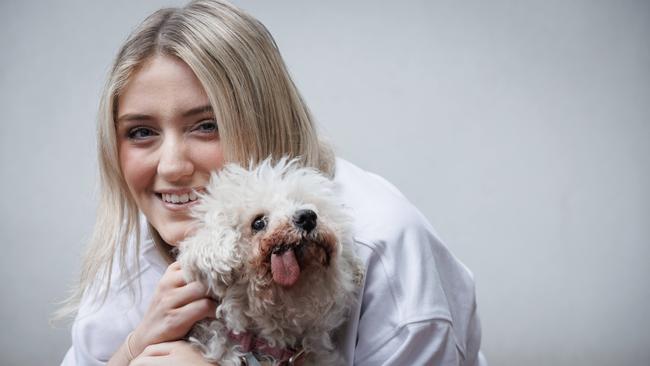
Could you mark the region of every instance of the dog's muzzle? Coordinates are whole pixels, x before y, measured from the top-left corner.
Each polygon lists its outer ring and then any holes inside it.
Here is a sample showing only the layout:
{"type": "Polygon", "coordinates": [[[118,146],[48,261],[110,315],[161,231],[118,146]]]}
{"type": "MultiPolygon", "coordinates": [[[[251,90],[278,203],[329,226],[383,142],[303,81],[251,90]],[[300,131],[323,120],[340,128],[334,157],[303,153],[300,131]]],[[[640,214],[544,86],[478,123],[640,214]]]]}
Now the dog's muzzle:
{"type": "Polygon", "coordinates": [[[296,210],[289,219],[285,226],[278,228],[275,232],[268,235],[262,244],[262,252],[264,257],[270,261],[270,270],[274,283],[284,287],[291,287],[300,279],[302,271],[313,266],[329,266],[331,256],[336,243],[336,239],[332,232],[318,223],[318,216],[313,210],[307,209],[296,210]]]}
{"type": "MultiPolygon", "coordinates": [[[[285,287],[289,287],[296,283],[300,275],[301,269],[296,256],[296,252],[301,250],[304,243],[302,240],[298,245],[292,245],[282,244],[273,248],[271,256],[271,265],[273,278],[275,282],[285,287]]],[[[303,209],[295,212],[292,220],[295,227],[303,231],[305,236],[313,231],[317,224],[317,215],[313,210],[303,209]]]]}

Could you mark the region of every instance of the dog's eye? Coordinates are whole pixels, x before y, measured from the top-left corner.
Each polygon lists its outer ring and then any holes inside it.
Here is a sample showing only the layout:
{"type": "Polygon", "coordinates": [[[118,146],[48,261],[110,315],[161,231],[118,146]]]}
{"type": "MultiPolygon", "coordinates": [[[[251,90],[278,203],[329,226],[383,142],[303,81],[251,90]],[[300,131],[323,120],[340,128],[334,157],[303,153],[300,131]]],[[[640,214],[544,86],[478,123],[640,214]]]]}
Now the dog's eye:
{"type": "Polygon", "coordinates": [[[261,216],[257,216],[253,221],[251,226],[254,231],[258,231],[262,230],[266,227],[267,221],[266,223],[266,219],[264,216],[260,215],[261,216]]]}

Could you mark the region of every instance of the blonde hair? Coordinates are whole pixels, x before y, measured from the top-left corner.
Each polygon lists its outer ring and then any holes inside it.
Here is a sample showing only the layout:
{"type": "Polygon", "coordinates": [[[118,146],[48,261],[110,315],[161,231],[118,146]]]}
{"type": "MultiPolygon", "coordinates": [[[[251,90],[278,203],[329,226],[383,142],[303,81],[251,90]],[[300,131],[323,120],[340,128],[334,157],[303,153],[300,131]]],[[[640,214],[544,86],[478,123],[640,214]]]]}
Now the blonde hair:
{"type": "MultiPolygon", "coordinates": [[[[108,294],[115,258],[119,258],[119,267],[124,279],[130,278],[127,257],[129,238],[135,238],[135,262],[139,255],[139,211],[130,194],[120,168],[116,143],[115,120],[118,96],[133,74],[145,60],[155,55],[167,55],[179,58],[191,68],[207,93],[219,125],[219,131],[226,161],[247,164],[258,162],[269,156],[278,159],[283,156],[299,157],[303,165],[314,167],[330,176],[334,173],[333,156],[329,147],[318,138],[310,113],[289,75],[274,40],[262,23],[227,2],[218,0],[200,0],[191,2],[184,7],[162,9],[149,16],[131,34],[118,53],[109,76],[100,102],[97,133],[100,177],[100,197],[94,232],[84,257],[79,282],[57,317],[74,314],[83,295],[90,290],[98,291],[93,295],[103,294],[103,302],[108,294]]],[[[153,228],[149,226],[152,237],[163,253],[168,253],[168,247],[153,228]]]]}

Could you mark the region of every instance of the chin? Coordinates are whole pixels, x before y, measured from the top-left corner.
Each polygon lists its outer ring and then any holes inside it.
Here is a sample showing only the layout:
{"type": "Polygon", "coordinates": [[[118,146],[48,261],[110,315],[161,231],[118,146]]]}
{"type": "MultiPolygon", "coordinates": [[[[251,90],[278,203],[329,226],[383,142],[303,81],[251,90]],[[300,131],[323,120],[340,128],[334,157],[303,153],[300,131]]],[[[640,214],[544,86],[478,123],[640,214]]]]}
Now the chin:
{"type": "Polygon", "coordinates": [[[168,245],[176,247],[181,242],[186,238],[191,230],[192,225],[189,220],[185,223],[165,223],[161,225],[154,225],[160,236],[168,245]]]}

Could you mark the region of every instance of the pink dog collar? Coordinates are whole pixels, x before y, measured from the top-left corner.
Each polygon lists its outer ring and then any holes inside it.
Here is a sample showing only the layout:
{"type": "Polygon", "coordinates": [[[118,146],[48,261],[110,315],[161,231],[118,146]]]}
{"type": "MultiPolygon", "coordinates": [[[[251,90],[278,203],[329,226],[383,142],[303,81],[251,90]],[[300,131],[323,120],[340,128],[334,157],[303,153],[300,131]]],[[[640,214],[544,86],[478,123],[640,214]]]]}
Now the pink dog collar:
{"type": "Polygon", "coordinates": [[[273,358],[282,366],[301,366],[304,358],[304,349],[300,349],[272,347],[263,339],[259,338],[248,332],[237,334],[231,331],[229,334],[229,338],[240,345],[242,351],[247,353],[250,352],[263,356],[269,356],[273,358]]]}

